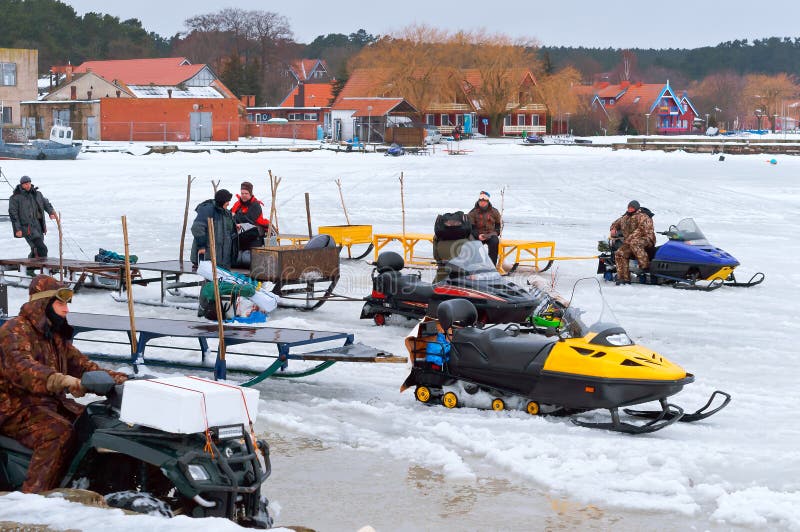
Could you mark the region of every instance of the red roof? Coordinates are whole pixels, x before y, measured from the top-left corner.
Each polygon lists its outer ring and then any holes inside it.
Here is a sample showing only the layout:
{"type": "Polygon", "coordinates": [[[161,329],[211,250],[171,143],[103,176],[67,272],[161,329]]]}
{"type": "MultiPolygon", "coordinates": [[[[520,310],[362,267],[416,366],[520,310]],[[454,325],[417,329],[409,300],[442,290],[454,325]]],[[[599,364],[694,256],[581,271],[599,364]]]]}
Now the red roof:
{"type": "Polygon", "coordinates": [[[339,98],[332,108],[339,110],[354,110],[353,117],[383,116],[394,110],[397,107],[402,105],[402,112],[415,112],[416,110],[402,98],[339,98]]]}
{"type": "MultiPolygon", "coordinates": [[[[329,107],[333,94],[333,83],[316,83],[314,84],[304,84],[304,102],[300,107],[329,107]]],[[[299,93],[299,85],[290,92],[279,106],[287,108],[295,107],[295,98],[299,93]]]]}
{"type": "Polygon", "coordinates": [[[95,61],[88,61],[75,68],[74,73],[84,73],[91,71],[109,81],[118,80],[129,85],[147,85],[151,84],[172,86],[177,85],[191,78],[207,66],[203,64],[192,65],[185,57],[174,57],[172,58],[142,59],[95,61]]]}
{"type": "Polygon", "coordinates": [[[324,60],[314,59],[301,59],[291,63],[290,67],[300,81],[306,81],[310,79],[309,77],[318,64],[321,64],[327,74],[327,66],[324,60]]]}

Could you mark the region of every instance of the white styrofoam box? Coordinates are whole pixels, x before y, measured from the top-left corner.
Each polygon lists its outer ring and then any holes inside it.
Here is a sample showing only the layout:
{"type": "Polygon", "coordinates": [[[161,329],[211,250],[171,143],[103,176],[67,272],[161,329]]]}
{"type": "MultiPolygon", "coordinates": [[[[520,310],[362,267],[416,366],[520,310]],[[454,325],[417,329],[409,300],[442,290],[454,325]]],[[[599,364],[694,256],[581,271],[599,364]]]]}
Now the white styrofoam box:
{"type": "Polygon", "coordinates": [[[243,423],[246,431],[248,426],[248,410],[251,421],[255,422],[258,413],[259,391],[254,389],[218,383],[212,380],[186,377],[171,377],[146,380],[130,380],[125,383],[120,415],[120,420],[126,423],[137,424],[174,433],[188,434],[205,431],[207,417],[209,427],[220,426],[243,423]]]}

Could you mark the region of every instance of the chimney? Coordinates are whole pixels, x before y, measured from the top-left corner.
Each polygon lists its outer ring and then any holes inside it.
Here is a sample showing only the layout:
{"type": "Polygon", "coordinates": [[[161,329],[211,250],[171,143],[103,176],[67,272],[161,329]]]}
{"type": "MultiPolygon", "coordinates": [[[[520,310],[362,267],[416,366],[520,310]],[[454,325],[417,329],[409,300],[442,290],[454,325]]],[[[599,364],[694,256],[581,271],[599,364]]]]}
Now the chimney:
{"type": "Polygon", "coordinates": [[[65,68],[66,79],[66,83],[70,83],[72,81],[73,77],[73,68],[70,62],[65,68]]]}
{"type": "Polygon", "coordinates": [[[298,94],[295,96],[294,107],[305,107],[305,93],[304,82],[300,81],[298,85],[298,94]]]}
{"type": "Polygon", "coordinates": [[[70,87],[70,99],[72,100],[76,100],[77,98],[77,87],[73,85],[73,86],[70,87]]]}

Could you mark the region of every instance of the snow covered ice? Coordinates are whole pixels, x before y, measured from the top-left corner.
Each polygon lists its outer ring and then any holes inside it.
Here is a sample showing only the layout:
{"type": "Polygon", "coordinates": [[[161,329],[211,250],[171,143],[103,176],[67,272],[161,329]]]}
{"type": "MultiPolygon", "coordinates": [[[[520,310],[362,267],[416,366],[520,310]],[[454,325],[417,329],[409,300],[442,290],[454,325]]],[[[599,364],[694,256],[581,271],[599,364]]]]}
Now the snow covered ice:
{"type": "MultiPolygon", "coordinates": [[[[520,146],[518,140],[483,140],[462,142],[469,154],[453,158],[441,149],[426,157],[330,152],[204,153],[136,156],[117,153],[83,153],[77,161],[3,162],[2,169],[14,185],[27,174],[63,216],[65,258],[87,259],[101,248],[122,251],[121,215],[126,214],[132,251],[143,261],[177,259],[187,175],[195,176],[191,207],[212,196],[212,178],[234,193],[243,179],[255,183],[255,196],[269,203],[268,169],[283,178],[277,194],[281,231],[298,234],[306,231],[304,192],[310,192],[313,226],[345,224],[334,179],[340,177],[351,223],[372,224],[377,232],[401,231],[400,172],[404,172],[406,231],[430,233],[437,213],[471,209],[480,190],[488,190],[499,209],[504,186],[504,237],[555,240],[557,256],[589,256],[632,198],[654,211],[656,231],[692,216],[711,242],[740,260],[737,276],[744,280],[757,270],[766,273],[765,283],[749,289],[723,288],[709,293],[674,290],[668,287],[603,285],[605,298],[631,337],[684,367],[697,381],[669,400],[693,412],[717,388],[733,395],[732,403],[717,415],[694,424],[677,424],[650,435],[632,436],[577,427],[561,418],[532,417],[522,412],[426,407],[398,390],[408,371],[403,365],[340,363],[319,374],[290,382],[273,379],[258,385],[262,400],[257,428],[273,446],[273,473],[262,490],[281,510],[276,525],[300,524],[321,530],[355,530],[368,523],[378,530],[475,529],[532,530],[544,525],[592,528],[683,530],[800,530],[800,425],[796,416],[800,290],[798,230],[800,223],[800,159],[786,156],[737,156],[718,156],[574,146],[520,146]],[[353,460],[360,476],[342,481],[325,472],[338,470],[324,456],[353,460]],[[442,494],[472,492],[477,501],[454,513],[442,507],[459,501],[442,494]],[[488,502],[481,493],[499,482],[503,486],[488,502]],[[505,501],[523,501],[513,508],[504,508],[505,501]]],[[[66,502],[16,494],[0,498],[0,519],[97,529],[224,529],[236,526],[216,520],[142,523],[117,511],[73,509],[66,502]],[[81,519],[88,512],[105,512],[94,527],[81,519]]],[[[329,302],[310,314],[280,308],[270,316],[269,325],[355,332],[358,341],[404,356],[403,339],[414,323],[395,316],[384,328],[359,318],[360,302],[329,302]]],[[[558,261],[543,277],[567,295],[576,279],[595,275],[595,260],[558,261]]],[[[337,292],[360,297],[370,291],[369,265],[345,260],[337,292]]],[[[102,291],[86,291],[75,297],[73,311],[127,314],[127,307],[102,291]]],[[[0,226],[2,257],[23,257],[29,249],[6,225],[0,226]]],[[[193,311],[136,306],[137,315],[195,319],[193,311]]],[[[24,301],[24,290],[8,289],[12,314],[24,301]]],[[[157,286],[134,288],[135,298],[158,298],[157,286]]],[[[53,224],[46,240],[52,257],[59,251],[53,224]]]]}

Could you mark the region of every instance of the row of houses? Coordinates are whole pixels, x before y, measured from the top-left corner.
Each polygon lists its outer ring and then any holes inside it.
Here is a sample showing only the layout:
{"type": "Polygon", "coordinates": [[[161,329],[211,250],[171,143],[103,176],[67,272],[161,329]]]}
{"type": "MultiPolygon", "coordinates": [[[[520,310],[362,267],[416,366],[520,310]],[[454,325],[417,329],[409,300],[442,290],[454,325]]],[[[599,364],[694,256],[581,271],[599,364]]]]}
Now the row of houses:
{"type": "MultiPolygon", "coordinates": [[[[193,64],[183,57],[173,58],[89,61],[74,67],[70,65],[52,67],[51,74],[60,82],[42,97],[37,97],[37,51],[0,49],[0,104],[2,123],[22,126],[30,138],[45,136],[54,123],[71,124],[77,138],[90,140],[199,141],[237,140],[240,136],[273,136],[315,139],[349,140],[355,137],[374,142],[390,142],[398,139],[402,129],[422,122],[449,135],[457,126],[466,134],[492,135],[490,117],[480,96],[483,81],[477,69],[460,70],[460,82],[451,95],[420,109],[379,82],[384,73],[375,69],[355,70],[334,99],[334,80],[324,60],[298,60],[288,68],[297,84],[278,106],[256,106],[255,96],[236,97],[218,78],[209,65],[193,64]]],[[[591,108],[601,122],[617,109],[648,116],[648,125],[653,133],[670,134],[692,132],[700,116],[686,93],[680,94],[669,85],[630,83],[615,85],[606,83],[572,88],[583,97],[591,98],[591,108]]],[[[547,117],[552,114],[537,95],[536,80],[531,71],[521,70],[512,74],[519,89],[508,104],[500,135],[567,133],[563,120],[552,120],[552,128],[547,130],[547,117]]]]}

